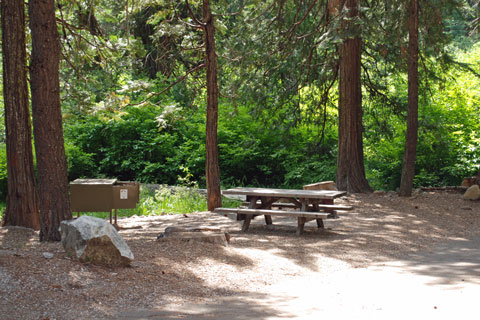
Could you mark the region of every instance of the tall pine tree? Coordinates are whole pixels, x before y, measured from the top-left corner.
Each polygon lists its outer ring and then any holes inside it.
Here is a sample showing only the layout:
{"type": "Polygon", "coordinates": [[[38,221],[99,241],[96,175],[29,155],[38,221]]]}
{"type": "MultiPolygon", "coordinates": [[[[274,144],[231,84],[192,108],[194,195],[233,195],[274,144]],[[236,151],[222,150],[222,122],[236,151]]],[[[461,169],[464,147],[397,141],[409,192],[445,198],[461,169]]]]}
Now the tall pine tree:
{"type": "Polygon", "coordinates": [[[3,63],[3,88],[5,112],[6,142],[7,150],[8,191],[6,208],[3,219],[5,225],[21,226],[36,229],[40,229],[38,198],[35,179],[33,160],[31,128],[27,79],[25,26],[25,5],[23,1],[9,0],[3,0],[1,4],[2,43],[3,63]]]}
{"type": "Polygon", "coordinates": [[[40,219],[41,224],[40,235],[40,241],[58,241],[62,239],[59,230],[60,221],[72,219],[68,193],[68,184],[67,167],[64,144],[60,100],[59,77],[59,63],[60,47],[55,14],[55,5],[54,0],[29,0],[29,7],[30,27],[32,35],[32,48],[30,72],[31,76],[32,106],[34,134],[38,176],[38,185],[40,204],[40,219]]]}
{"type": "Polygon", "coordinates": [[[363,146],[362,102],[361,69],[362,43],[358,22],[359,16],[359,8],[357,0],[347,0],[340,4],[340,12],[345,9],[346,13],[342,26],[343,33],[345,37],[340,47],[339,52],[340,67],[339,76],[339,116],[338,135],[337,184],[337,189],[352,192],[372,192],[365,175],[363,146]]]}
{"type": "Polygon", "coordinates": [[[400,188],[399,194],[402,196],[411,196],[413,185],[413,179],[415,175],[415,164],[418,133],[418,54],[419,42],[418,38],[419,34],[418,28],[419,20],[418,0],[410,0],[408,20],[409,37],[408,54],[408,103],[407,126],[405,150],[404,155],[400,188]]]}

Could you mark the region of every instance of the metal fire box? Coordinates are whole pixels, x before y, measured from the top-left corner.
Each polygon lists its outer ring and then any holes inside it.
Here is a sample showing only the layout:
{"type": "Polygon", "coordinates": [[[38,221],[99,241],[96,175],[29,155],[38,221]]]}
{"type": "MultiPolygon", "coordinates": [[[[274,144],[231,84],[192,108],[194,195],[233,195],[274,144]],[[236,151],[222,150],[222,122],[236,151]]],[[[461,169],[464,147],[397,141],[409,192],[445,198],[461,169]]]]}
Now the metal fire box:
{"type": "Polygon", "coordinates": [[[139,191],[140,187],[138,182],[117,181],[117,179],[77,179],[70,183],[70,196],[71,208],[79,217],[80,212],[110,212],[110,221],[112,224],[112,210],[115,209],[115,226],[117,223],[117,209],[126,209],[135,208],[139,200],[139,191]]]}

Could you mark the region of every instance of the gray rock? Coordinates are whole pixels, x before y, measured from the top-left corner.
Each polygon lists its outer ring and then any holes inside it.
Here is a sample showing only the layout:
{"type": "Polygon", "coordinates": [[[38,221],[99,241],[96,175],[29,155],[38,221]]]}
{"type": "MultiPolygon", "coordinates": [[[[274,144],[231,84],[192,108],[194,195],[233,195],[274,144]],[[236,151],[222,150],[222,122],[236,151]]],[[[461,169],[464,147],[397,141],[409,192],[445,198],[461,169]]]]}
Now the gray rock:
{"type": "Polygon", "coordinates": [[[46,259],[52,259],[54,256],[54,254],[49,252],[46,252],[42,253],[42,256],[46,259]]]}
{"type": "Polygon", "coordinates": [[[479,200],[480,198],[480,187],[477,185],[472,185],[472,186],[468,188],[463,197],[466,200],[479,200]]]}
{"type": "Polygon", "coordinates": [[[125,241],[111,224],[101,219],[88,216],[82,216],[76,220],[62,221],[60,229],[62,239],[61,242],[68,256],[74,257],[78,259],[82,262],[90,262],[96,264],[111,266],[124,266],[129,265],[134,258],[133,254],[125,241]]]}

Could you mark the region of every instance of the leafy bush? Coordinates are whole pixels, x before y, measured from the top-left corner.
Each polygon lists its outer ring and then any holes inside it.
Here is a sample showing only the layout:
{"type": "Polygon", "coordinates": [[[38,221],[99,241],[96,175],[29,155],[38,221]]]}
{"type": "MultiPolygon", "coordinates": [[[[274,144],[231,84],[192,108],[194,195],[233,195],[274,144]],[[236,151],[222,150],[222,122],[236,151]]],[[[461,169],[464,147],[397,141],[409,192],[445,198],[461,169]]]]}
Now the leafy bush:
{"type": "MultiPolygon", "coordinates": [[[[69,143],[79,147],[94,163],[100,175],[111,177],[116,177],[123,180],[137,180],[142,182],[169,183],[175,183],[180,164],[175,157],[177,146],[181,142],[178,133],[173,130],[164,130],[160,132],[156,119],[161,110],[154,107],[137,108],[133,107],[119,117],[111,119],[106,119],[99,116],[87,116],[82,122],[78,121],[66,126],[66,138],[69,143]]],[[[72,163],[71,170],[82,171],[77,166],[83,166],[83,163],[72,163]]]]}
{"type": "Polygon", "coordinates": [[[369,142],[365,147],[365,159],[366,175],[372,188],[376,190],[395,190],[400,185],[402,165],[404,146],[403,135],[401,134],[390,140],[384,139],[376,142],[369,142]]]}
{"type": "MultiPolygon", "coordinates": [[[[174,185],[178,183],[178,177],[183,177],[187,169],[191,180],[198,182],[200,186],[205,186],[205,143],[204,112],[198,112],[187,120],[177,111],[172,111],[165,116],[165,107],[148,106],[140,108],[127,106],[119,116],[111,117],[102,117],[98,115],[85,116],[83,120],[67,124],[65,131],[70,178],[92,175],[114,177],[124,180],[135,180],[143,182],[174,185]]],[[[336,158],[332,151],[335,147],[333,139],[319,148],[312,139],[310,131],[305,128],[292,129],[287,126],[271,127],[253,119],[248,113],[246,107],[240,107],[237,114],[232,114],[230,105],[222,105],[218,132],[220,169],[223,186],[253,185],[274,186],[296,186],[321,180],[334,178],[336,158]]]]}
{"type": "Polygon", "coordinates": [[[300,187],[305,184],[325,180],[334,180],[336,163],[335,150],[336,146],[335,137],[330,130],[324,143],[320,145],[312,132],[319,129],[307,126],[293,127],[288,123],[281,125],[253,120],[246,107],[230,108],[225,104],[222,108],[225,117],[230,116],[230,121],[221,122],[219,126],[219,138],[220,160],[222,179],[222,184],[237,186],[246,185],[284,187],[300,187]]]}
{"type": "Polygon", "coordinates": [[[68,177],[70,182],[78,178],[83,178],[94,177],[98,176],[96,164],[94,162],[93,157],[93,153],[87,153],[82,150],[79,146],[75,145],[68,141],[65,145],[65,150],[67,162],[68,172],[68,177]]]}
{"type": "MultiPolygon", "coordinates": [[[[446,81],[439,83],[431,83],[429,88],[422,88],[419,103],[419,123],[416,165],[415,187],[424,186],[459,185],[464,177],[469,176],[475,173],[480,163],[480,125],[478,121],[480,114],[480,79],[472,73],[461,68],[450,68],[446,81]]],[[[375,189],[396,189],[400,184],[405,138],[405,114],[398,116],[391,113],[380,119],[373,112],[365,117],[368,126],[365,136],[365,147],[367,176],[375,189]],[[387,125],[381,132],[378,120],[387,125]]],[[[457,59],[466,63],[470,63],[470,67],[478,69],[478,60],[480,56],[480,45],[476,45],[470,52],[459,52],[457,59]]],[[[381,105],[375,105],[372,109],[377,112],[383,110],[381,105]]],[[[395,94],[401,96],[400,92],[395,94]]],[[[406,92],[405,88],[401,89],[406,92]]]]}

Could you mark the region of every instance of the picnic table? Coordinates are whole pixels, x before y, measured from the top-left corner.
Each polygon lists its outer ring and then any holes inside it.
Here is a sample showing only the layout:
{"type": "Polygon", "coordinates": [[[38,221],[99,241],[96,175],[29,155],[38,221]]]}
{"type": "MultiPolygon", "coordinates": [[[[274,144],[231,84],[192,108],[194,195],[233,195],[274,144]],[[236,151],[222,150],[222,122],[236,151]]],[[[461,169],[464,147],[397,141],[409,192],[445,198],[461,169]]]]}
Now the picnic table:
{"type": "Polygon", "coordinates": [[[237,214],[237,220],[244,220],[242,230],[247,231],[253,218],[260,215],[264,215],[267,226],[272,225],[272,216],[291,216],[297,218],[297,235],[303,234],[305,222],[316,220],[318,228],[324,228],[323,219],[332,218],[337,218],[336,210],[351,210],[352,206],[335,205],[333,200],[346,194],[346,191],[318,190],[275,189],[267,188],[241,188],[224,190],[223,195],[241,195],[246,196],[246,200],[245,204],[249,208],[218,208],[214,211],[219,213],[232,212],[237,214]]]}

